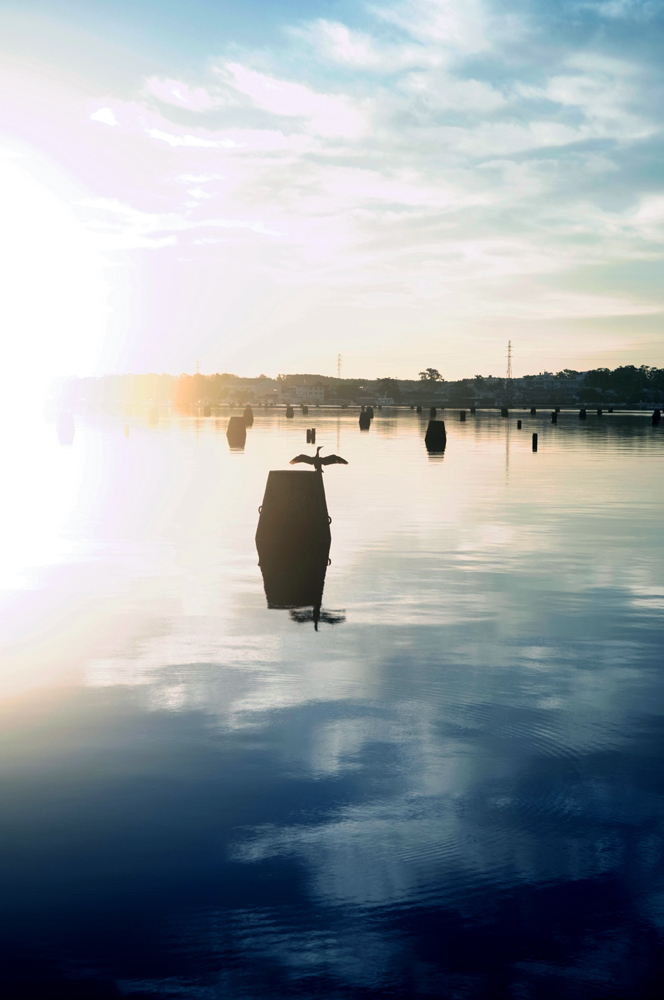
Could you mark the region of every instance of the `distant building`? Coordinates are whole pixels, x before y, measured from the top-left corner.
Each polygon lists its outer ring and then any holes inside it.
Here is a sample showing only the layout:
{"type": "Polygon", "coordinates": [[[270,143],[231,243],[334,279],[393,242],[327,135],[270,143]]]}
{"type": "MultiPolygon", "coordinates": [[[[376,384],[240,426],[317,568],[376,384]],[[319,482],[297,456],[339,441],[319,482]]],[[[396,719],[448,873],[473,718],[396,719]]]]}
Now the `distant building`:
{"type": "Polygon", "coordinates": [[[290,385],[282,390],[281,396],[284,401],[309,404],[323,403],[325,396],[325,390],[323,385],[317,385],[295,384],[297,385],[290,385]]]}

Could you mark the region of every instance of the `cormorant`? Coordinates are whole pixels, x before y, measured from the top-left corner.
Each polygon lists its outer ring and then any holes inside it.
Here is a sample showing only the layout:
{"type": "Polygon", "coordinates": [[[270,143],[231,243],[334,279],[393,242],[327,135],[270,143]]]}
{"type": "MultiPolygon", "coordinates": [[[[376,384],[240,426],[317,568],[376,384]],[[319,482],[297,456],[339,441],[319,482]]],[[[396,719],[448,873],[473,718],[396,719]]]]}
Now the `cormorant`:
{"type": "Polygon", "coordinates": [[[347,464],[349,463],[338,455],[330,455],[322,458],[319,453],[323,447],[318,445],[315,457],[304,454],[300,454],[291,460],[290,464],[304,463],[313,465],[316,471],[322,474],[322,466],[334,464],[347,464]]]}

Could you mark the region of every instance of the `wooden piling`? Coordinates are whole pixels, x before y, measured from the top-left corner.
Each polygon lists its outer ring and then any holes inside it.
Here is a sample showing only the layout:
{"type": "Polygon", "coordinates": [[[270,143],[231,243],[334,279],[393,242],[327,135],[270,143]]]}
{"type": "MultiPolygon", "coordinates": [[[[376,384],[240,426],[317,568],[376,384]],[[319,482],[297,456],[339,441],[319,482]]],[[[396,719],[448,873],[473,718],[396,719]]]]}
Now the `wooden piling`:
{"type": "Polygon", "coordinates": [[[532,450],[533,452],[537,452],[538,448],[538,435],[536,432],[532,434],[532,450]]]}

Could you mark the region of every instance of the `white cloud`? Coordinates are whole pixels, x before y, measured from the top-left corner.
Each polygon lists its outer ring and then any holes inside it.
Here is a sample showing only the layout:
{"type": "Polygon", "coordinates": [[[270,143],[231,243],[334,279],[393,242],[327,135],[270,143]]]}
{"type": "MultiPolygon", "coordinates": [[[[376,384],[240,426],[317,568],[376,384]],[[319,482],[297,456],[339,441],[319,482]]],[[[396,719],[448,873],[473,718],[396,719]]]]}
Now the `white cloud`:
{"type": "Polygon", "coordinates": [[[209,139],[188,134],[181,135],[177,135],[153,128],[147,131],[151,137],[165,142],[174,147],[190,147],[217,149],[230,149],[238,146],[238,144],[229,138],[209,139]]]}
{"type": "Polygon", "coordinates": [[[117,126],[118,122],[112,109],[110,108],[101,108],[90,115],[91,120],[96,121],[111,126],[117,126]]]}
{"type": "Polygon", "coordinates": [[[458,53],[470,53],[482,51],[490,46],[486,35],[487,13],[481,0],[405,0],[393,7],[372,7],[377,16],[396,25],[405,33],[429,45],[433,43],[441,45],[458,53]]]}
{"type": "Polygon", "coordinates": [[[150,77],[146,84],[146,88],[149,93],[166,103],[198,112],[208,111],[223,103],[220,95],[213,95],[203,87],[191,87],[180,81],[173,79],[163,79],[156,77],[150,77]]]}
{"type": "Polygon", "coordinates": [[[319,93],[302,84],[287,81],[252,70],[239,63],[226,63],[224,69],[230,76],[236,89],[248,97],[260,108],[275,115],[306,119],[309,129],[321,136],[355,138],[361,134],[364,128],[364,117],[359,108],[347,97],[319,93]]]}
{"type": "Polygon", "coordinates": [[[300,43],[304,42],[314,50],[317,56],[330,62],[354,68],[371,70],[392,74],[407,67],[437,65],[442,61],[442,55],[430,46],[410,43],[401,45],[380,43],[370,35],[352,30],[342,23],[320,19],[309,24],[292,29],[290,33],[300,43]]]}

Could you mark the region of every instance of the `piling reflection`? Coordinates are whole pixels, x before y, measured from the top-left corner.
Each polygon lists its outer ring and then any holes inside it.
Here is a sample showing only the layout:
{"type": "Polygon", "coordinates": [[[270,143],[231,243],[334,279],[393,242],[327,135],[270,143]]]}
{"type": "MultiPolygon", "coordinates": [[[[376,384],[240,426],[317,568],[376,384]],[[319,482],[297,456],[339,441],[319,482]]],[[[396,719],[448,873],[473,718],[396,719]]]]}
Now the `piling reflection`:
{"type": "Polygon", "coordinates": [[[319,548],[306,551],[299,547],[279,554],[263,552],[259,564],[261,569],[268,609],[291,609],[291,618],[300,623],[312,621],[317,631],[319,621],[335,624],[337,619],[331,620],[327,613],[321,611],[325,577],[329,559],[329,541],[326,545],[322,538],[319,548]]]}

